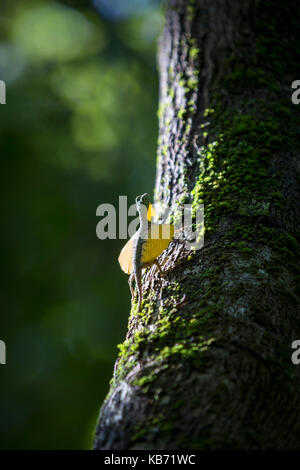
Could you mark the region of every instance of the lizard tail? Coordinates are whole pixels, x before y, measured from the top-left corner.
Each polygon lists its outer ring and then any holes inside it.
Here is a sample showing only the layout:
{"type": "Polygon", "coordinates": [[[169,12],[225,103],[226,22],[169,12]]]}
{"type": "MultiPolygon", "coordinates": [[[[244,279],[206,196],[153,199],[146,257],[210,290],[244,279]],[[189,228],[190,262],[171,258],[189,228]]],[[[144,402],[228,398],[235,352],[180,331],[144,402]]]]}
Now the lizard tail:
{"type": "Polygon", "coordinates": [[[135,273],[135,277],[136,285],[138,293],[138,309],[139,313],[141,311],[142,295],[142,290],[141,273],[139,269],[137,273],[135,273]]]}

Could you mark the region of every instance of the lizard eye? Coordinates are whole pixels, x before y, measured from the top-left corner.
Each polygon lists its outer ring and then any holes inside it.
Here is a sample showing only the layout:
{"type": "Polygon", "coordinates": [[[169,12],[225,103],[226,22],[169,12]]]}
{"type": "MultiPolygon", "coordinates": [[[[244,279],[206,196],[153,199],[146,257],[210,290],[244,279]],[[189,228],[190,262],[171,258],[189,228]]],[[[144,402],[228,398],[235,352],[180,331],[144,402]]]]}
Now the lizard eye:
{"type": "Polygon", "coordinates": [[[148,201],[149,202],[148,198],[148,194],[145,194],[141,196],[141,202],[145,205],[147,205],[148,201]]]}

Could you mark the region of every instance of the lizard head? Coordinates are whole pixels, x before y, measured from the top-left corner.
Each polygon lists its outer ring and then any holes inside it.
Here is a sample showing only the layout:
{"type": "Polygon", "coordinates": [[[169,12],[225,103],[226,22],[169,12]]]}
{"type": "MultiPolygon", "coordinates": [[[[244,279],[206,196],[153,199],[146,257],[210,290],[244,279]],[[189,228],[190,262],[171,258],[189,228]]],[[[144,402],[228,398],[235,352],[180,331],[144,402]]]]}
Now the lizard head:
{"type": "Polygon", "coordinates": [[[141,215],[142,211],[146,211],[148,221],[151,221],[151,217],[156,215],[153,207],[150,202],[150,198],[148,193],[146,193],[144,194],[136,197],[136,205],[138,210],[141,215]]]}
{"type": "Polygon", "coordinates": [[[143,205],[148,209],[150,202],[149,194],[147,193],[144,194],[136,197],[136,205],[138,206],[143,205]]]}

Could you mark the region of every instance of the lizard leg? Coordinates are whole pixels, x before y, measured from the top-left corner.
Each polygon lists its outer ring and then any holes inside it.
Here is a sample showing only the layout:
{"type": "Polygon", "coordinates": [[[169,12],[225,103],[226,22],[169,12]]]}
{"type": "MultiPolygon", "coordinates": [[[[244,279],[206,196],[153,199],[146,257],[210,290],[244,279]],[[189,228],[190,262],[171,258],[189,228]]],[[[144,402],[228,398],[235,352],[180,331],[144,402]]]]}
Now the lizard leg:
{"type": "Polygon", "coordinates": [[[134,276],[132,273],[129,277],[128,281],[131,293],[131,295],[132,301],[134,298],[134,291],[132,283],[133,283],[134,276]]]}
{"type": "Polygon", "coordinates": [[[185,293],[184,292],[183,298],[179,301],[176,303],[175,302],[175,307],[177,307],[177,308],[182,306],[186,304],[187,302],[187,298],[185,293]]]}

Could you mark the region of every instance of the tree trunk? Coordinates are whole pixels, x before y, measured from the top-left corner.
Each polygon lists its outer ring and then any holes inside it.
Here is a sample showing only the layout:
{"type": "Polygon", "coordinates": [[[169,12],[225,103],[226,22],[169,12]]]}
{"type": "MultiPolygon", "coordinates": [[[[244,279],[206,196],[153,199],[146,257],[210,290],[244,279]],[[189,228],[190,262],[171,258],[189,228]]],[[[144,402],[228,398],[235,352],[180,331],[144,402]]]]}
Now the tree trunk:
{"type": "Polygon", "coordinates": [[[160,129],[155,198],[175,208],[177,203],[204,204],[205,222],[205,241],[202,250],[188,252],[182,244],[172,242],[160,259],[164,269],[171,269],[160,286],[156,267],[143,275],[144,297],[142,314],[136,315],[136,305],[132,308],[126,340],[123,344],[109,393],[101,409],[93,446],[98,449],[300,449],[300,366],[293,365],[291,343],[300,337],[299,293],[297,289],[299,277],[296,234],[299,230],[299,108],[291,102],[291,83],[300,77],[300,17],[298,2],[255,0],[170,0],[167,7],[165,26],[159,50],[161,84],[159,113],[160,129]],[[184,292],[187,300],[183,305],[175,307],[184,292]]]}

